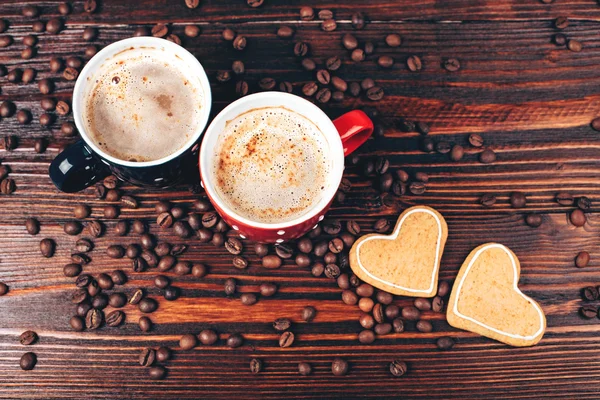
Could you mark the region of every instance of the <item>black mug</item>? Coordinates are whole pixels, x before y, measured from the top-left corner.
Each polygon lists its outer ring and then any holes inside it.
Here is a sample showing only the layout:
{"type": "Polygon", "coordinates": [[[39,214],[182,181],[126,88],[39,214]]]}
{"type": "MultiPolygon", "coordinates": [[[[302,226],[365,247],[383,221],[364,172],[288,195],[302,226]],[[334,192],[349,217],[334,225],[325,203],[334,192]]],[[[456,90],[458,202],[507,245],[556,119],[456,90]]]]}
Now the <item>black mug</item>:
{"type": "Polygon", "coordinates": [[[76,192],[86,188],[110,174],[136,185],[161,188],[171,186],[181,181],[190,168],[197,170],[199,140],[208,123],[212,99],[209,81],[203,67],[195,57],[182,47],[167,40],[150,37],[137,37],[123,40],[113,43],[96,54],[83,69],[74,87],[72,108],[75,123],[82,139],[65,150],[54,159],[49,168],[49,175],[56,187],[64,192],[76,192]],[[103,151],[88,135],[83,119],[83,110],[94,84],[96,75],[100,72],[104,64],[122,58],[127,51],[143,52],[147,48],[163,51],[166,58],[175,60],[189,70],[188,76],[198,80],[199,87],[203,90],[203,102],[202,113],[196,129],[182,148],[163,158],[151,161],[138,162],[119,159],[103,151]]]}

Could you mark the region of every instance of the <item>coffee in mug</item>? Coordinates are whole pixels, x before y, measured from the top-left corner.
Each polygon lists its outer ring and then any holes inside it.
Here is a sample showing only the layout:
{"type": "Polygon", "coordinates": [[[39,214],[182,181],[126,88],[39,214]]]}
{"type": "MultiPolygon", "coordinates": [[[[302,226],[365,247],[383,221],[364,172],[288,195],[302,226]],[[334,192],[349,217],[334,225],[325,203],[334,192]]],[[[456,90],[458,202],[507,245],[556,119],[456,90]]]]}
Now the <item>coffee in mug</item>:
{"type": "Polygon", "coordinates": [[[247,219],[262,223],[280,223],[294,220],[302,216],[321,200],[329,180],[329,175],[333,167],[327,139],[316,124],[306,117],[281,106],[252,109],[228,121],[219,137],[213,153],[212,173],[218,195],[233,211],[247,219]]]}
{"type": "Polygon", "coordinates": [[[132,47],[105,61],[96,74],[86,94],[82,118],[88,137],[102,150],[113,157],[126,161],[148,162],[165,158],[183,148],[196,133],[204,120],[205,107],[204,92],[201,85],[181,59],[174,57],[166,57],[164,49],[148,47],[133,48],[132,47]]]}

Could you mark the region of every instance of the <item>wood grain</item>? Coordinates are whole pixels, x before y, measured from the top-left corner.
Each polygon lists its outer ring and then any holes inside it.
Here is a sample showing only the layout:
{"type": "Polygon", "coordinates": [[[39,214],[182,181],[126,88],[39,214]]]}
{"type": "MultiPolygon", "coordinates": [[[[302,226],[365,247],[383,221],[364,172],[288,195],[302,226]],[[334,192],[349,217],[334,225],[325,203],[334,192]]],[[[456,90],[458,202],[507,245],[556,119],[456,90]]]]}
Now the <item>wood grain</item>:
{"type": "MultiPolygon", "coordinates": [[[[300,21],[298,11],[307,2],[267,0],[261,8],[251,9],[242,0],[204,1],[197,10],[188,10],[182,1],[101,1],[97,14],[84,14],[82,1],[73,2],[73,13],[65,18],[67,28],[58,35],[40,34],[35,59],[20,60],[22,36],[29,34],[32,21],[19,12],[28,1],[7,0],[0,3],[0,18],[8,18],[15,44],[0,50],[0,65],[38,70],[37,79],[51,78],[57,88],[52,96],[69,101],[74,84],[49,71],[50,57],[84,56],[83,28],[96,25],[101,34],[91,43],[100,47],[132,35],[135,28],[165,21],[204,66],[211,81],[215,113],[235,99],[234,83],[217,84],[214,75],[237,59],[244,61],[251,92],[259,91],[257,81],[265,76],[292,82],[296,95],[315,75],[302,70],[292,51],[295,40],[309,42],[311,55],[320,66],[329,57],[339,55],[344,65],[335,74],[349,82],[372,77],[387,93],[381,103],[347,96],[343,102],[320,105],[333,119],[354,107],[377,107],[386,136],[371,139],[359,151],[362,160],[377,156],[389,157],[392,169],[427,172],[430,178],[425,195],[396,197],[378,194],[376,177],[363,177],[361,165],[348,165],[345,174],[354,186],[343,204],[334,205],[330,218],[355,219],[367,234],[377,218],[394,219],[404,208],[418,203],[433,206],[445,216],[450,231],[439,278],[452,282],[469,250],[486,241],[498,241],[510,247],[518,256],[522,265],[521,289],[541,303],[549,325],[542,342],[533,348],[511,348],[448,325],[443,314],[425,312],[423,318],[433,323],[433,333],[418,333],[410,322],[405,333],[380,336],[373,345],[361,345],[357,341],[359,309],[342,304],[336,283],[287,261],[279,270],[263,270],[250,242],[244,241],[250,268],[242,271],[233,268],[228,252],[190,239],[191,248],[180,259],[208,265],[210,272],[204,279],[169,275],[182,290],[182,298],[168,303],[152,285],[153,272],[132,274],[129,260],[107,258],[106,247],[114,243],[138,243],[138,235],[116,238],[113,221],[105,221],[107,233],[98,239],[85,272],[94,275],[119,268],[128,272],[130,282],[118,289],[128,294],[143,286],[161,305],[151,317],[156,328],[143,335],[137,326],[140,311],[128,305],[126,323],[120,328],[104,328],[96,332],[73,333],[67,322],[75,311],[69,299],[74,281],[61,273],[77,238],[65,235],[61,227],[72,217],[73,206],[84,202],[93,206],[92,218],[102,219],[102,202],[89,190],[70,195],[58,192],[47,177],[47,166],[60,149],[77,139],[61,137],[59,124],[73,117],[60,118],[48,129],[36,122],[42,112],[37,84],[13,84],[0,77],[0,102],[9,99],[33,114],[35,122],[21,127],[13,117],[0,120],[0,135],[17,135],[21,145],[12,153],[0,148],[1,163],[9,165],[18,190],[12,195],[0,195],[0,280],[11,287],[9,294],[0,298],[0,399],[127,398],[279,398],[528,399],[596,399],[600,391],[598,321],[579,318],[580,288],[599,284],[600,220],[596,214],[600,200],[600,139],[589,123],[600,114],[600,35],[600,8],[595,1],[558,1],[550,5],[535,1],[380,1],[310,2],[315,9],[333,9],[339,28],[329,34],[319,30],[319,21],[300,21]],[[465,158],[454,163],[445,155],[420,151],[418,134],[400,131],[399,118],[429,122],[433,140],[465,145],[465,158]],[[162,345],[176,348],[166,381],[150,381],[136,360],[141,347],[162,345]],[[277,295],[249,307],[223,294],[223,281],[235,276],[242,292],[257,292],[259,283],[272,282],[280,286],[277,295]],[[562,189],[593,201],[585,227],[575,229],[566,218],[572,207],[558,207],[553,198],[562,189]],[[212,328],[221,336],[217,345],[186,352],[178,350],[179,335],[212,328]],[[362,63],[354,63],[340,44],[343,33],[353,32],[361,43],[373,41],[377,52],[362,63]],[[552,44],[554,18],[565,15],[571,19],[563,33],[584,45],[580,54],[552,44]],[[291,348],[279,348],[272,320],[290,317],[297,340],[291,348]],[[487,165],[477,162],[480,150],[468,146],[468,134],[477,132],[498,155],[497,162],[487,165]],[[249,38],[245,52],[235,51],[220,35],[226,25],[249,38]],[[351,364],[349,376],[334,378],[329,368],[334,357],[345,357],[351,364]],[[36,351],[39,361],[34,371],[20,371],[18,361],[24,351],[36,351]],[[47,260],[39,254],[39,241],[46,236],[57,241],[57,255],[47,260]],[[28,328],[39,332],[40,342],[26,349],[18,343],[18,335],[28,328]],[[392,378],[387,365],[396,357],[409,363],[408,375],[392,378]],[[370,22],[363,31],[353,31],[349,20],[354,11],[364,11],[370,22]],[[507,198],[515,189],[527,193],[527,208],[511,209],[507,198]],[[38,236],[29,236],[23,226],[26,216],[38,216],[42,227],[38,236]],[[239,349],[227,349],[224,341],[233,332],[243,333],[246,343],[239,349]],[[408,71],[405,61],[413,53],[422,57],[424,68],[419,74],[408,71]],[[442,352],[435,345],[435,339],[448,335],[458,340],[453,350],[442,352]],[[572,259],[583,249],[591,254],[591,266],[578,270],[572,259]],[[296,28],[295,38],[282,41],[274,33],[282,23],[296,28]],[[404,44],[395,50],[385,46],[384,37],[390,32],[400,33],[404,44]],[[524,224],[525,213],[542,213],[543,226],[533,229],[524,224]],[[461,70],[450,74],[440,66],[448,56],[461,60],[461,70]],[[299,312],[308,304],[319,310],[313,323],[302,322],[299,312]],[[483,193],[496,193],[499,202],[489,209],[477,204],[483,193]],[[192,22],[203,30],[197,39],[183,37],[183,27],[192,22]],[[252,375],[247,364],[255,356],[265,361],[264,372],[252,375]],[[385,54],[396,60],[391,71],[377,67],[376,58],[385,54]],[[36,138],[48,138],[51,147],[42,155],[32,150],[36,138]],[[297,363],[311,362],[314,372],[306,378],[297,374],[297,363]]],[[[125,186],[123,190],[141,200],[139,209],[123,209],[120,219],[144,219],[162,242],[179,243],[183,240],[155,226],[154,204],[163,198],[188,208],[198,196],[183,185],[163,192],[125,186]]],[[[57,16],[57,1],[40,2],[42,21],[57,16]]],[[[396,298],[399,307],[412,304],[409,298],[396,298]]],[[[194,183],[196,171],[189,171],[189,182],[194,183]]]]}

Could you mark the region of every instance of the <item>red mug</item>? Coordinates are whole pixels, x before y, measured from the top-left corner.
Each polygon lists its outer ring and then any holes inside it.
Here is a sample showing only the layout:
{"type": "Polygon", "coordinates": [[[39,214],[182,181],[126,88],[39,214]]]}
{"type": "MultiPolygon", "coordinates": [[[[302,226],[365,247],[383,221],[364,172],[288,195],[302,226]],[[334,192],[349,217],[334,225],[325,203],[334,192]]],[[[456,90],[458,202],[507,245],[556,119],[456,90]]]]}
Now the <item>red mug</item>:
{"type": "Polygon", "coordinates": [[[229,105],[214,118],[204,134],[199,157],[201,183],[215,209],[227,224],[237,231],[240,237],[268,243],[279,243],[300,237],[316,227],[323,219],[333,200],[342,178],[344,167],[344,157],[352,153],[370,137],[373,131],[373,123],[364,112],[358,110],[350,111],[332,122],[322,110],[312,103],[300,97],[290,94],[278,92],[264,92],[243,97],[229,105]],[[268,223],[253,221],[233,210],[219,197],[211,171],[215,159],[214,150],[227,122],[251,110],[266,107],[284,107],[301,115],[313,122],[324,135],[328,145],[332,168],[328,175],[326,185],[320,200],[307,209],[303,214],[294,220],[278,223],[268,223]]]}

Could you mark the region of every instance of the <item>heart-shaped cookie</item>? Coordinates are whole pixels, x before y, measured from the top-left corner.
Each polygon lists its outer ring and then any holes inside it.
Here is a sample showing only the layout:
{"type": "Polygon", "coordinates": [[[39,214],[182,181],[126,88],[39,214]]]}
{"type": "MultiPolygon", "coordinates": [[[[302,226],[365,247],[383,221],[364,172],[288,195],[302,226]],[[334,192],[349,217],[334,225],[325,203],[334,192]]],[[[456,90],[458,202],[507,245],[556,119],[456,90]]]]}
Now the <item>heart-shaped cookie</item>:
{"type": "Polygon", "coordinates": [[[350,252],[350,265],[355,274],[364,281],[380,289],[394,294],[417,297],[432,297],[436,295],[437,289],[439,266],[447,236],[447,225],[442,215],[432,208],[423,206],[416,206],[405,210],[399,217],[392,235],[369,234],[362,237],[355,242],[350,252]]]}
{"type": "Polygon", "coordinates": [[[463,263],[453,287],[447,310],[447,321],[454,327],[471,331],[513,346],[530,346],[536,344],[543,336],[546,325],[545,315],[537,302],[522,293],[517,286],[520,274],[520,263],[515,254],[504,245],[496,243],[488,243],[475,248],[463,263]]]}

